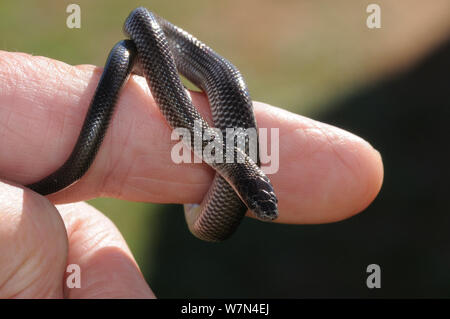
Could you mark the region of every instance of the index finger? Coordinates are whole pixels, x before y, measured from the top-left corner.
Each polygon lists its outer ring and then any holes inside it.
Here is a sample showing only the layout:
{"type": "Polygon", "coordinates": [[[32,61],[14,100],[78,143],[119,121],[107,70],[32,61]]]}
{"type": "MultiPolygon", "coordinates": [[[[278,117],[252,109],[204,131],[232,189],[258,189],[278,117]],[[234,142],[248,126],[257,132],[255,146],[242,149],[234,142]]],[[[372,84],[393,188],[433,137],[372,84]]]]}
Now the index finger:
{"type": "MultiPolygon", "coordinates": [[[[91,98],[101,74],[101,69],[90,66],[72,66],[47,58],[0,51],[0,149],[5,150],[0,157],[0,177],[22,184],[34,182],[46,176],[61,166],[70,153],[80,130],[91,98]]],[[[280,222],[295,223],[308,223],[329,222],[345,218],[363,210],[375,197],[381,186],[383,175],[381,156],[367,142],[350,133],[278,108],[259,103],[253,103],[259,128],[279,128],[279,170],[270,176],[279,200],[280,222]]],[[[134,75],[125,86],[118,101],[117,110],[101,148],[92,166],[84,177],[73,186],[49,197],[55,203],[75,202],[101,196],[107,196],[130,200],[166,203],[195,203],[201,201],[211,182],[214,173],[204,164],[175,164],[170,157],[171,149],[175,142],[170,139],[171,131],[154,102],[144,79],[134,75]]],[[[205,116],[209,117],[208,103],[203,94],[191,93],[194,103],[205,116]]]]}

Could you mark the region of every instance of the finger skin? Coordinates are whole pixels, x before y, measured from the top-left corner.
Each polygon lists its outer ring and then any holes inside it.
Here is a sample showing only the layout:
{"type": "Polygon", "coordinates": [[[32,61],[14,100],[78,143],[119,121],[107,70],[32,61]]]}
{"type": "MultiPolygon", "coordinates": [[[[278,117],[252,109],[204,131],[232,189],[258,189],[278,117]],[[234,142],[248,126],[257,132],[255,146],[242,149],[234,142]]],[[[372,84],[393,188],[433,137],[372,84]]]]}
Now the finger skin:
{"type": "Polygon", "coordinates": [[[101,213],[86,203],[81,202],[73,204],[56,205],[63,218],[67,229],[70,250],[68,255],[67,264],[77,264],[81,270],[81,288],[69,288],[64,284],[64,297],[69,298],[81,298],[85,299],[100,298],[156,298],[146,282],[123,237],[111,221],[101,213]]]}
{"type": "MultiPolygon", "coordinates": [[[[22,184],[37,181],[57,169],[66,159],[74,145],[102,70],[89,65],[73,66],[47,58],[0,51],[0,149],[9,151],[0,157],[0,177],[22,184]]],[[[259,128],[279,128],[280,142],[280,170],[270,177],[279,200],[280,216],[277,221],[287,223],[316,223],[336,221],[360,212],[370,204],[380,190],[383,177],[383,168],[380,154],[365,141],[343,130],[261,103],[254,103],[256,117],[259,128]]],[[[171,131],[154,102],[143,78],[132,76],[120,96],[116,112],[103,144],[92,167],[80,182],[61,192],[48,196],[53,203],[64,203],[105,196],[137,201],[168,203],[199,203],[212,182],[213,172],[205,164],[175,164],[170,157],[171,147],[177,142],[170,139],[171,131]]],[[[198,93],[191,93],[194,103],[206,117],[210,117],[205,95],[198,93]]]]}
{"type": "Polygon", "coordinates": [[[86,203],[79,203],[54,206],[45,198],[23,187],[0,181],[0,298],[151,298],[155,297],[142,275],[126,243],[118,230],[108,218],[86,203]],[[66,279],[72,273],[66,271],[69,264],[77,264],[80,269],[80,288],[67,288],[66,279]]]}
{"type": "Polygon", "coordinates": [[[0,181],[0,298],[63,298],[62,281],[64,275],[67,256],[68,242],[64,224],[56,208],[45,198],[29,190],[16,185],[8,184],[0,181]]]}

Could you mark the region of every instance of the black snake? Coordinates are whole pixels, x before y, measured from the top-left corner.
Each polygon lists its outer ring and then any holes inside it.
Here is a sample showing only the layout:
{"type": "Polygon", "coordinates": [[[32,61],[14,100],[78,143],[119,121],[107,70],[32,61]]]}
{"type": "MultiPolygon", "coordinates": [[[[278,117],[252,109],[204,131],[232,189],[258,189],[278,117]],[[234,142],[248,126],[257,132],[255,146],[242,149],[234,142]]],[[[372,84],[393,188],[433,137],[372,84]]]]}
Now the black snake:
{"type": "MultiPolygon", "coordinates": [[[[226,128],[257,128],[252,104],[247,87],[239,71],[228,61],[191,35],[185,31],[141,7],[131,12],[124,25],[124,31],[130,39],[121,41],[114,46],[110,53],[75,147],[66,162],[55,172],[43,179],[26,186],[43,195],[50,194],[66,188],[81,178],[93,162],[108,127],[120,91],[131,72],[143,75],[146,79],[155,100],[166,120],[172,128],[183,128],[188,129],[192,137],[205,135],[214,138],[215,132],[201,116],[192,103],[178,75],[180,73],[205,92],[210,102],[214,124],[226,137],[226,128]],[[195,129],[195,121],[200,124],[200,129],[195,129]]],[[[214,161],[207,162],[217,173],[209,190],[200,205],[185,205],[185,215],[190,231],[199,238],[208,241],[222,241],[233,233],[248,209],[258,218],[264,220],[273,220],[278,216],[277,199],[269,180],[259,167],[259,159],[253,160],[248,156],[248,146],[238,147],[235,142],[231,148],[235,155],[233,163],[214,161]],[[241,156],[242,162],[236,161],[237,155],[241,156]]],[[[202,151],[211,140],[202,140],[202,148],[195,155],[203,156],[202,151]]],[[[224,154],[230,150],[225,141],[221,145],[224,154]]],[[[196,152],[192,138],[190,148],[196,152]]]]}

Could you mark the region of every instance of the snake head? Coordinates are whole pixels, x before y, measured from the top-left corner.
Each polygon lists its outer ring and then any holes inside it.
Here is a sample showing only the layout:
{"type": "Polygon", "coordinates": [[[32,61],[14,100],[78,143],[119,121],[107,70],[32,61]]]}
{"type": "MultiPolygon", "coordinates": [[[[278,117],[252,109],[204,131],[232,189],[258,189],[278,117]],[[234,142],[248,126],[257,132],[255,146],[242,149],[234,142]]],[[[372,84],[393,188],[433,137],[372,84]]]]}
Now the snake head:
{"type": "Polygon", "coordinates": [[[252,212],[256,218],[265,221],[275,220],[278,216],[278,212],[277,205],[278,201],[271,184],[269,179],[265,176],[257,176],[257,177],[249,181],[246,185],[248,197],[244,201],[252,212]]]}

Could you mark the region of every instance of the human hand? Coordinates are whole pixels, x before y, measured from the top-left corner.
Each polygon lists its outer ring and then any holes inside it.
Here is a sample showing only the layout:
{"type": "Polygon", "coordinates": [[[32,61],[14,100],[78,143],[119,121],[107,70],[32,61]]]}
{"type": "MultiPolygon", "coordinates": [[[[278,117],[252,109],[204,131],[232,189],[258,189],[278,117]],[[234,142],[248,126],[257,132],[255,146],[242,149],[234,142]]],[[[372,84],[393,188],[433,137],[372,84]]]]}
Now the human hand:
{"type": "MultiPolygon", "coordinates": [[[[78,183],[67,189],[44,198],[20,187],[3,184],[4,190],[0,218],[5,220],[0,227],[0,252],[14,246],[6,243],[17,241],[26,252],[32,253],[43,236],[37,230],[45,225],[45,219],[54,229],[52,234],[45,231],[47,238],[42,248],[50,253],[32,264],[39,269],[52,261],[52,265],[68,263],[64,258],[69,250],[69,260],[76,242],[71,242],[71,223],[66,221],[67,216],[81,215],[89,221],[89,216],[94,209],[82,204],[59,206],[61,217],[52,204],[75,202],[101,196],[105,196],[137,201],[187,203],[200,202],[211,183],[213,172],[206,165],[192,164],[173,164],[169,152],[175,142],[170,139],[170,129],[155,104],[143,78],[134,75],[123,89],[113,121],[95,161],[87,173],[78,183]],[[23,216],[30,216],[30,228],[35,227],[36,233],[20,227],[23,216]],[[9,221],[9,210],[18,211],[19,220],[9,221]],[[62,247],[50,248],[57,244],[62,247]]],[[[71,151],[79,132],[88,106],[101,73],[101,69],[86,65],[74,66],[46,58],[0,51],[0,149],[5,150],[0,157],[0,177],[19,184],[27,184],[41,179],[59,167],[71,151]]],[[[367,142],[343,130],[261,103],[254,103],[258,127],[270,128],[278,127],[280,136],[280,168],[277,174],[269,175],[279,200],[279,218],[275,221],[285,223],[319,223],[335,221],[351,216],[365,209],[380,191],[383,175],[381,157],[367,142]]],[[[105,227],[100,229],[104,236],[110,230],[114,239],[110,246],[121,252],[131,272],[129,277],[142,279],[133,259],[121,237],[112,225],[106,226],[100,222],[105,227]]],[[[12,252],[10,262],[3,257],[0,262],[14,268],[11,273],[21,274],[27,269],[21,261],[26,260],[17,247],[12,252]]],[[[210,113],[203,93],[191,93],[193,100],[203,115],[210,118],[210,113]]],[[[107,268],[104,272],[111,270],[108,263],[102,263],[102,254],[94,250],[87,258],[81,254],[75,256],[82,259],[100,259],[94,263],[107,268]]],[[[95,246],[95,231],[88,229],[79,241],[89,246],[91,236],[95,246]]],[[[46,284],[56,285],[61,291],[52,291],[48,296],[64,296],[60,281],[46,284]]],[[[58,275],[62,281],[61,271],[52,274],[46,269],[45,276],[58,275]]],[[[148,288],[142,289],[143,295],[153,296],[148,288]]],[[[99,213],[94,212],[100,221],[107,219],[99,213]]],[[[94,268],[95,276],[102,273],[101,268],[94,268]]],[[[5,281],[21,279],[13,276],[5,281]]],[[[23,281],[18,287],[28,287],[23,281]]],[[[7,286],[1,280],[0,287],[7,286]]],[[[35,270],[33,274],[43,274],[35,270]]]]}
{"type": "Polygon", "coordinates": [[[142,275],[125,241],[118,230],[110,220],[94,208],[83,202],[54,206],[46,198],[19,186],[0,182],[0,298],[153,298],[154,295],[142,275]],[[66,267],[72,264],[78,265],[80,270],[80,288],[72,289],[66,283],[68,275],[75,274],[66,267]]]}

